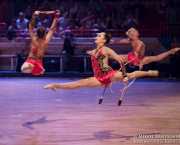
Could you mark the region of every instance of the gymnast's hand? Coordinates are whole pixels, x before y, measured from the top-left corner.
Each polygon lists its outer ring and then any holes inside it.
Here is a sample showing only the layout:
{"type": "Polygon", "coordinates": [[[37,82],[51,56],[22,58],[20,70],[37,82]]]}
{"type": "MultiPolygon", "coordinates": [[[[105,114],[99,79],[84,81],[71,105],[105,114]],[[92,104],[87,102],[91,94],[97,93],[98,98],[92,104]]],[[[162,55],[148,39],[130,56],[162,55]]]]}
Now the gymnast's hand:
{"type": "Polygon", "coordinates": [[[124,83],[127,83],[128,81],[128,77],[125,77],[123,80],[124,83]]]}
{"type": "Polygon", "coordinates": [[[115,40],[111,39],[110,42],[115,42],[115,40]]]}
{"type": "Polygon", "coordinates": [[[92,55],[92,51],[90,50],[86,52],[88,53],[86,54],[92,55]]]}
{"type": "Polygon", "coordinates": [[[34,15],[39,15],[40,13],[40,11],[36,11],[35,10],[34,15]]]}

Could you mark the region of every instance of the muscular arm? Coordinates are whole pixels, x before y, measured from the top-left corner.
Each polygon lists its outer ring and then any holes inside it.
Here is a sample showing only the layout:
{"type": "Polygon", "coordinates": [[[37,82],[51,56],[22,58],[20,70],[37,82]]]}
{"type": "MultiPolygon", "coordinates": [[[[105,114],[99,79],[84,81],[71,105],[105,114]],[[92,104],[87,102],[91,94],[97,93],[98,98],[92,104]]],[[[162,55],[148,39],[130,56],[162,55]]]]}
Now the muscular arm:
{"type": "MultiPolygon", "coordinates": [[[[139,41],[138,43],[137,41],[137,47],[135,48],[135,52],[134,52],[136,56],[139,56],[140,54],[141,48],[142,50],[143,42],[139,41]]],[[[143,67],[143,65],[141,61],[139,59],[139,69],[141,70],[143,67]]]]}
{"type": "Polygon", "coordinates": [[[36,21],[37,16],[39,13],[39,11],[35,11],[33,15],[29,24],[29,32],[31,41],[34,42],[36,41],[36,39],[34,35],[34,28],[36,21]]]}
{"type": "Polygon", "coordinates": [[[111,40],[111,42],[124,43],[130,43],[129,39],[121,39],[117,40],[111,40]]]}
{"type": "Polygon", "coordinates": [[[140,52],[142,48],[143,44],[144,43],[140,41],[138,42],[137,43],[137,47],[135,49],[135,53],[136,55],[140,55],[140,52]]]}
{"type": "Polygon", "coordinates": [[[106,48],[106,53],[108,54],[109,58],[115,59],[118,63],[119,62],[122,67],[123,60],[111,49],[107,47],[106,48]]]}
{"type": "Polygon", "coordinates": [[[46,39],[47,43],[48,43],[53,35],[54,30],[58,21],[59,15],[60,17],[60,12],[59,11],[55,11],[55,17],[51,27],[47,35],[46,34],[46,39]]]}

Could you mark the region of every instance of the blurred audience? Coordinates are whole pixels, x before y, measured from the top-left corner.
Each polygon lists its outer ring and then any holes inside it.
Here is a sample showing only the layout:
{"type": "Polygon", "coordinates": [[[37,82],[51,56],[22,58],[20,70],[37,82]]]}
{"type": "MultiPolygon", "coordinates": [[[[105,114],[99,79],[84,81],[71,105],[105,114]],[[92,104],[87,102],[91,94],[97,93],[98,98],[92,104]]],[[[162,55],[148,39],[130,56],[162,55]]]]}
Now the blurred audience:
{"type": "Polygon", "coordinates": [[[7,36],[8,39],[11,40],[16,37],[17,34],[21,32],[19,32],[17,31],[21,29],[22,28],[18,25],[17,24],[16,18],[15,20],[14,18],[11,22],[11,25],[8,27],[7,36]]]}
{"type": "Polygon", "coordinates": [[[168,2],[167,4],[166,0],[161,0],[160,4],[159,2],[157,8],[158,13],[166,13],[168,8],[168,2]]]}
{"type": "Polygon", "coordinates": [[[29,20],[25,18],[25,16],[23,12],[20,12],[19,15],[19,19],[15,20],[17,21],[17,25],[20,26],[21,30],[22,29],[28,28],[27,27],[29,20]]]}
{"type": "MultiPolygon", "coordinates": [[[[148,14],[146,16],[153,14],[152,10],[146,12],[147,6],[145,7],[141,0],[136,0],[132,1],[128,0],[124,0],[116,5],[112,4],[107,4],[106,1],[97,0],[93,3],[88,3],[90,2],[85,0],[79,1],[70,0],[66,2],[59,0],[29,0],[29,6],[27,1],[21,0],[21,2],[25,2],[28,5],[25,11],[25,13],[21,12],[19,14],[19,18],[16,20],[17,24],[17,28],[22,30],[22,34],[26,34],[28,30],[28,23],[31,19],[32,14],[35,10],[46,11],[52,11],[57,9],[61,11],[61,16],[58,20],[58,25],[54,37],[58,37],[60,32],[64,30],[76,30],[95,29],[99,29],[100,32],[105,31],[106,29],[125,30],[130,28],[134,28],[138,29],[141,22],[149,20],[144,18],[144,14],[148,14]]],[[[163,15],[167,16],[167,22],[179,22],[180,17],[178,4],[170,0],[169,3],[165,0],[160,0],[157,3],[157,13],[164,13],[163,15]]],[[[45,26],[47,31],[48,31],[53,21],[54,15],[52,14],[47,15],[41,14],[37,17],[36,28],[41,26],[45,26]]],[[[152,19],[156,20],[156,14],[152,19]]],[[[10,28],[11,30],[12,25],[12,23],[10,28]]],[[[153,26],[150,27],[153,28],[153,26]]],[[[17,1],[19,0],[14,0],[17,1]]]]}

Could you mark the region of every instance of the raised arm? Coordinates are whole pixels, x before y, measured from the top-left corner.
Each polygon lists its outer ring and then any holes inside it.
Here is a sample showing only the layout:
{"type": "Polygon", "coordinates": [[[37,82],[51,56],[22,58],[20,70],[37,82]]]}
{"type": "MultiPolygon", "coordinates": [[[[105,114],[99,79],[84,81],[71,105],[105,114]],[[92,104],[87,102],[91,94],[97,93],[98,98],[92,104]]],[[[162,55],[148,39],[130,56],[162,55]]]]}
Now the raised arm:
{"type": "Polygon", "coordinates": [[[46,34],[46,38],[47,44],[49,42],[53,35],[54,30],[58,21],[58,17],[59,19],[60,14],[59,10],[56,10],[55,13],[55,17],[51,27],[47,35],[46,34]]]}
{"type": "Polygon", "coordinates": [[[37,16],[39,15],[40,11],[35,11],[33,15],[29,24],[29,32],[31,41],[34,42],[36,41],[36,37],[34,35],[34,28],[36,21],[37,16]]]}
{"type": "Polygon", "coordinates": [[[129,39],[121,39],[115,40],[111,39],[111,42],[122,43],[130,43],[129,39]]]}

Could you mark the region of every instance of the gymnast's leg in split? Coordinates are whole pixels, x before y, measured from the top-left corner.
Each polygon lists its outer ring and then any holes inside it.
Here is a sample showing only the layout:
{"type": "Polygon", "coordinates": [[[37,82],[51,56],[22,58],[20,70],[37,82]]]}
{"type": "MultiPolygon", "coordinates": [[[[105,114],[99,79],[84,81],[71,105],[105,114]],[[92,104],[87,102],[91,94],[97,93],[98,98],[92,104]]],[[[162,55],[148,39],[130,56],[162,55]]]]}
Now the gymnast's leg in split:
{"type": "MultiPolygon", "coordinates": [[[[88,87],[86,88],[91,88],[102,87],[106,85],[96,79],[95,77],[89,77],[91,78],[84,79],[78,80],[80,81],[65,83],[57,83],[49,84],[43,87],[46,89],[51,89],[55,91],[58,89],[67,89],[71,90],[79,88],[88,87]]],[[[150,76],[156,76],[158,75],[158,71],[136,71],[132,73],[127,73],[127,75],[128,79],[132,79],[141,77],[150,76]]],[[[114,82],[122,81],[123,79],[123,77],[122,72],[117,72],[112,78],[111,76],[111,81],[114,82]]]]}

